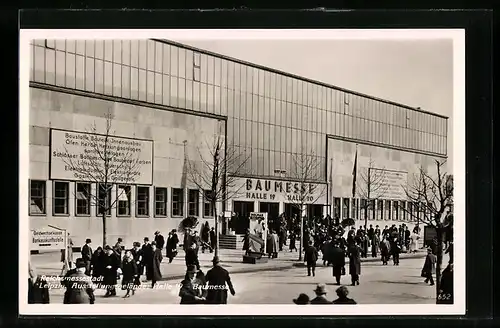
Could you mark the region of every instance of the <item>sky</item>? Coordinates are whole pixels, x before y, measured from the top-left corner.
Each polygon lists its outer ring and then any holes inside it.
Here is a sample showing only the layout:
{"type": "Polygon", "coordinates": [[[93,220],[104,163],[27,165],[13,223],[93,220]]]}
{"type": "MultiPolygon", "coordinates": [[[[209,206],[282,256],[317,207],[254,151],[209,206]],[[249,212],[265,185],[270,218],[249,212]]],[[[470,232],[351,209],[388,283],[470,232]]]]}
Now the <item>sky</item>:
{"type": "Polygon", "coordinates": [[[453,162],[452,144],[453,89],[453,43],[451,39],[417,40],[229,40],[217,39],[189,40],[173,39],[175,41],[242,60],[265,66],[344,88],[436,113],[449,117],[448,128],[448,171],[452,174],[453,162]]]}

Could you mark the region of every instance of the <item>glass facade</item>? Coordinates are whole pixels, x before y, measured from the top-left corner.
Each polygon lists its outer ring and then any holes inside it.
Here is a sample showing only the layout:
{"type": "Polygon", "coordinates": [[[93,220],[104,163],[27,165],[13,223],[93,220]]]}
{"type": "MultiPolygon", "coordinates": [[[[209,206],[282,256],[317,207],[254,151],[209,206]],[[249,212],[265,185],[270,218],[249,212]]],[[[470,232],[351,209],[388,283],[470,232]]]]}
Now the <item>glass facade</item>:
{"type": "Polygon", "coordinates": [[[318,163],[317,172],[312,180],[325,181],[326,153],[326,134],[435,155],[445,156],[447,152],[447,119],[445,118],[359,95],[224,58],[167,41],[143,40],[33,40],[31,44],[32,57],[30,75],[32,82],[98,94],[134,100],[226,117],[228,142],[242,160],[249,158],[240,174],[274,178],[276,170],[289,179],[298,178],[292,164],[296,155],[305,153],[318,163]]]}

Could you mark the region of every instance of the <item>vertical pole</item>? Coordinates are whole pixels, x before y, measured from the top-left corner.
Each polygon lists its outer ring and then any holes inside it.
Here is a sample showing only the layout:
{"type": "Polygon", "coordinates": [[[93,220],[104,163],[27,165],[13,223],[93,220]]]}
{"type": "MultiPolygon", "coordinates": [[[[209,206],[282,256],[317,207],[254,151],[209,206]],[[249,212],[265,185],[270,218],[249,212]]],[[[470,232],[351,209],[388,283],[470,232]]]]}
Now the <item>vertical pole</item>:
{"type": "Polygon", "coordinates": [[[299,261],[302,261],[302,253],[304,238],[303,239],[304,233],[304,226],[302,209],[301,208],[300,221],[300,235],[299,252],[299,261]]]}
{"type": "Polygon", "coordinates": [[[68,255],[68,240],[67,230],[64,230],[64,257],[63,272],[67,272],[69,270],[68,255]]]}

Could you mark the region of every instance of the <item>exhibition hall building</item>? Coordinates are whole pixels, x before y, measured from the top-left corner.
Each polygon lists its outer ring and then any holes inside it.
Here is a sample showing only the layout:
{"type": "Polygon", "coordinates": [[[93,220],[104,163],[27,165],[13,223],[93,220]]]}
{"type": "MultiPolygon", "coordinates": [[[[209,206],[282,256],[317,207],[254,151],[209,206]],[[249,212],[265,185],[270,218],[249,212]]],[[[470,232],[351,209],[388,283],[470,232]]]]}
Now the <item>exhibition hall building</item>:
{"type": "Polygon", "coordinates": [[[415,204],[408,201],[404,187],[420,169],[435,170],[435,160],[445,161],[447,157],[447,117],[352,91],[167,40],[47,40],[31,40],[29,144],[29,221],[31,230],[50,225],[69,231],[75,246],[84,244],[87,237],[99,244],[102,240],[103,211],[105,211],[108,242],[113,243],[120,236],[128,246],[159,230],[165,235],[189,215],[214,227],[214,215],[220,218],[219,233],[232,235],[245,233],[251,212],[267,213],[271,222],[283,213],[287,217],[303,214],[310,217],[329,215],[338,219],[353,218],[358,226],[367,223],[381,226],[405,223],[411,227],[418,219],[415,204]],[[90,165],[76,169],[75,161],[104,155],[90,148],[94,140],[107,140],[113,157],[136,156],[133,178],[125,179],[127,168],[120,167],[122,179],[100,179],[90,165]],[[206,187],[194,182],[193,168],[211,163],[217,139],[223,141],[225,195],[217,202],[215,210],[207,198],[210,193],[210,179],[204,179],[206,187]],[[379,177],[376,190],[368,190],[366,177],[379,177]],[[96,191],[101,183],[111,185],[105,194],[96,191]],[[96,205],[101,199],[111,206],[104,209],[96,205]],[[373,200],[373,206],[366,206],[368,198],[373,200]]]}

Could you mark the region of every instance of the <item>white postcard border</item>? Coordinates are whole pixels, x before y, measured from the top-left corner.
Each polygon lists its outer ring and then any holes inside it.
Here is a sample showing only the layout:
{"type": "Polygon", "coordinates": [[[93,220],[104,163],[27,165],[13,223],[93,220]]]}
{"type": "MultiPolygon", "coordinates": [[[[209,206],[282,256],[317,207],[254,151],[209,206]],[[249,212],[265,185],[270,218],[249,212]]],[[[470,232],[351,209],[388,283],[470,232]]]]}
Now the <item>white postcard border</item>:
{"type": "Polygon", "coordinates": [[[19,232],[19,314],[24,315],[117,315],[121,316],[134,315],[182,315],[217,316],[240,315],[285,316],[289,315],[312,316],[357,315],[464,315],[466,310],[465,299],[466,282],[465,269],[465,96],[465,29],[420,29],[326,30],[195,30],[56,30],[22,29],[20,33],[20,47],[19,116],[20,120],[19,133],[19,232]],[[162,304],[108,304],[86,305],[42,304],[27,304],[27,290],[29,247],[29,219],[27,201],[29,193],[28,187],[29,169],[29,123],[29,75],[30,63],[29,40],[34,39],[88,39],[90,34],[94,39],[130,39],[161,38],[175,40],[226,39],[292,40],[303,39],[324,40],[328,39],[345,40],[406,40],[453,39],[453,153],[454,157],[453,166],[455,199],[454,206],[454,305],[420,305],[416,304],[404,305],[396,304],[344,306],[338,307],[283,305],[227,305],[223,306],[162,304]]]}

